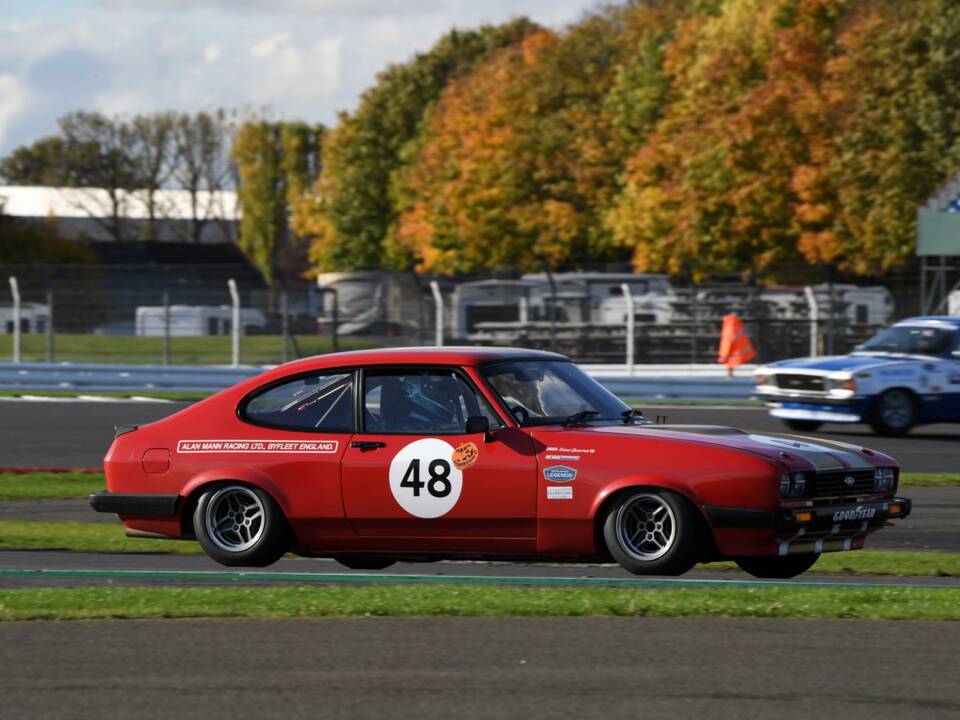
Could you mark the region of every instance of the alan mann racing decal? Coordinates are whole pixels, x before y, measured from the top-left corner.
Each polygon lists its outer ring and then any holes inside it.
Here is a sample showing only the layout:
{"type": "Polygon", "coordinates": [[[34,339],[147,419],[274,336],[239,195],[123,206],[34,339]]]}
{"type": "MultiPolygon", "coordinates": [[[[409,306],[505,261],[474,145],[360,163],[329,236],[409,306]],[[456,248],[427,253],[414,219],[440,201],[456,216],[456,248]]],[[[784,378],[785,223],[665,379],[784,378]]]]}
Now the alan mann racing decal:
{"type": "Polygon", "coordinates": [[[268,440],[182,440],[178,442],[176,453],[181,454],[237,453],[304,454],[333,454],[337,452],[339,444],[337,440],[282,441],[268,440]]]}
{"type": "MultiPolygon", "coordinates": [[[[452,445],[438,438],[427,438],[414,441],[403,448],[393,457],[389,470],[389,485],[394,498],[405,511],[414,516],[427,519],[440,517],[451,511],[458,502],[463,486],[463,474],[456,460],[466,461],[471,453],[465,444],[455,450],[452,445]]],[[[463,467],[468,467],[476,461],[475,457],[463,467]]],[[[473,451],[479,453],[474,445],[473,451]]]]}

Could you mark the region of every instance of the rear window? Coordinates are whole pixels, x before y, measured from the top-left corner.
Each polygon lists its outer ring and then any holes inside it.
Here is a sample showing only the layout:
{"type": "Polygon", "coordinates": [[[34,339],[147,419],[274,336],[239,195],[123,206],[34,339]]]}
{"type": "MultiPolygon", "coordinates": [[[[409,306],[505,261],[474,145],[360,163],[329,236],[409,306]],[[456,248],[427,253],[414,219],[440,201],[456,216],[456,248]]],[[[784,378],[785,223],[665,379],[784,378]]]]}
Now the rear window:
{"type": "Polygon", "coordinates": [[[241,410],[241,417],[253,423],[275,428],[304,432],[353,432],[353,373],[331,373],[314,375],[301,376],[257,392],[246,401],[241,410]]]}

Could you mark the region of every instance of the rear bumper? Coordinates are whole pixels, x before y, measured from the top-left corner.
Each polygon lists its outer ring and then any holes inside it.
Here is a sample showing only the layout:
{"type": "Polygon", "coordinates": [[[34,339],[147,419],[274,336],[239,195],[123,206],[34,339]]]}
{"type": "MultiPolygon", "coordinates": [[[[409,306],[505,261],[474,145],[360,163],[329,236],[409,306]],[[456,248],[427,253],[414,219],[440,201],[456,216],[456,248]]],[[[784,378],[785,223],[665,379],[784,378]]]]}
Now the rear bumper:
{"type": "Polygon", "coordinates": [[[90,506],[97,512],[112,513],[124,515],[172,516],[176,514],[180,496],[175,494],[171,495],[163,494],[135,494],[113,493],[104,491],[92,493],[89,497],[90,506]]]}
{"type": "Polygon", "coordinates": [[[862,547],[864,538],[881,527],[889,520],[906,518],[912,510],[911,499],[896,497],[891,499],[856,502],[843,502],[825,505],[779,508],[775,513],[755,509],[704,506],[703,510],[713,527],[720,530],[768,531],[766,546],[772,541],[780,555],[855,549],[862,547]]]}

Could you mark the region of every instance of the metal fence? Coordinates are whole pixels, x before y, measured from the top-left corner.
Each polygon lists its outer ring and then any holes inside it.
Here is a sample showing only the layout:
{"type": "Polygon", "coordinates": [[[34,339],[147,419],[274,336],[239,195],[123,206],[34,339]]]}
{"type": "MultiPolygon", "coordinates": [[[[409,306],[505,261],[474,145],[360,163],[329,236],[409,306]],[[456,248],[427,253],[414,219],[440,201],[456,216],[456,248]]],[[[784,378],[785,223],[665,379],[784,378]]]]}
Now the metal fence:
{"type": "Polygon", "coordinates": [[[756,363],[811,354],[848,352],[879,328],[913,310],[881,288],[830,287],[769,289],[737,283],[680,286],[664,277],[588,273],[502,278],[452,278],[388,272],[336,273],[282,288],[270,288],[246,265],[154,267],[109,265],[86,267],[0,267],[10,286],[0,289],[0,358],[16,363],[58,362],[160,365],[264,365],[337,350],[384,346],[450,344],[503,346],[553,350],[585,363],[622,363],[628,376],[634,364],[715,363],[723,315],[734,312],[740,317],[757,352],[756,363]]]}

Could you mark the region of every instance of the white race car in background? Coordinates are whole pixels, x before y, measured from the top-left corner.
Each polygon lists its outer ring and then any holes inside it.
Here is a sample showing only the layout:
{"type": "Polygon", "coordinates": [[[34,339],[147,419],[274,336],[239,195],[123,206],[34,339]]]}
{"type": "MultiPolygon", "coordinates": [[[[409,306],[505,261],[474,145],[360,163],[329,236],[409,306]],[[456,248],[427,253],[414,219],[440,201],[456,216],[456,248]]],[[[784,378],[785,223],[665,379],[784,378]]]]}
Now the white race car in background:
{"type": "Polygon", "coordinates": [[[777,362],[761,367],[756,371],[757,395],[768,404],[772,416],[782,419],[787,426],[797,431],[814,431],[824,423],[869,423],[877,433],[885,435],[904,435],[915,425],[942,422],[960,422],[960,317],[918,317],[903,320],[880,332],[848,356],[796,359],[777,362]]]}

